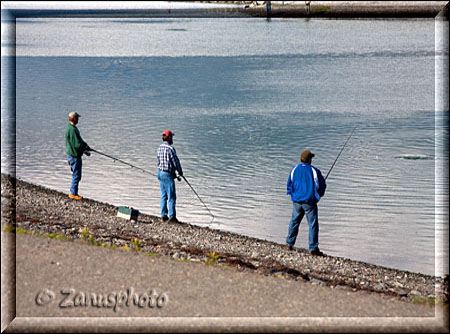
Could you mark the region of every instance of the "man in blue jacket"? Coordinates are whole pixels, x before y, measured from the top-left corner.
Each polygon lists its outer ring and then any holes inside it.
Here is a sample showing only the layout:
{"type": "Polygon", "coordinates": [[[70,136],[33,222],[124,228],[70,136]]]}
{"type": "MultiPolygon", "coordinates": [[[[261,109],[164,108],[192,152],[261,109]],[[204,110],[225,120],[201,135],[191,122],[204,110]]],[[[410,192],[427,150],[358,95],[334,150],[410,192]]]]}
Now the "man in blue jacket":
{"type": "Polygon", "coordinates": [[[315,155],[308,150],[301,152],[301,163],[292,169],[287,184],[287,194],[290,195],[293,202],[293,208],[292,217],[290,221],[288,235],[286,241],[288,250],[292,250],[298,234],[298,230],[302,219],[305,214],[309,225],[309,251],[311,255],[325,256],[319,249],[319,245],[318,238],[319,232],[318,209],[317,204],[322,196],[324,196],[326,187],[326,182],[319,169],[316,168],[311,165],[312,159],[315,155]]]}

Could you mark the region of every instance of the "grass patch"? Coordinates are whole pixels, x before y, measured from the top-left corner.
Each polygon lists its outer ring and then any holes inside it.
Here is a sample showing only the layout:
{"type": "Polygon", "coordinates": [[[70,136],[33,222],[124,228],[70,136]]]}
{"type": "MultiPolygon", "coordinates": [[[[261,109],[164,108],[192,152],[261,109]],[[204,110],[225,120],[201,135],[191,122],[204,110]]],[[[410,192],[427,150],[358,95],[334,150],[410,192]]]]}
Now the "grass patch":
{"type": "Polygon", "coordinates": [[[89,238],[89,243],[95,246],[101,246],[101,243],[96,240],[93,235],[90,235],[89,238]]]}
{"type": "Polygon", "coordinates": [[[215,265],[215,264],[219,257],[219,254],[218,254],[214,252],[209,252],[205,260],[205,263],[208,265],[215,265]]]}
{"type": "Polygon", "coordinates": [[[153,257],[157,257],[161,255],[157,253],[148,252],[150,253],[147,253],[147,255],[153,257]]]}
{"type": "Polygon", "coordinates": [[[113,244],[103,243],[102,242],[101,247],[111,249],[117,249],[117,246],[113,244]]]}
{"type": "Polygon", "coordinates": [[[72,239],[68,236],[63,235],[65,234],[49,233],[34,233],[30,230],[25,229],[21,227],[14,228],[16,227],[9,225],[8,226],[4,226],[2,227],[2,231],[18,234],[26,234],[33,235],[39,237],[46,237],[50,239],[61,240],[70,240],[72,239]]]}
{"type": "Polygon", "coordinates": [[[142,247],[142,243],[136,238],[134,238],[131,240],[135,250],[138,251],[140,251],[142,247]]]}
{"type": "Polygon", "coordinates": [[[315,11],[319,11],[318,12],[322,11],[326,11],[332,8],[329,6],[323,6],[321,7],[315,8],[314,12],[315,11]]]}
{"type": "Polygon", "coordinates": [[[53,233],[49,233],[47,234],[43,234],[39,236],[44,236],[51,239],[60,240],[67,240],[67,241],[71,240],[71,238],[62,234],[53,233]]]}
{"type": "Polygon", "coordinates": [[[17,227],[15,233],[18,234],[29,234],[30,232],[20,227],[17,227]]]}
{"type": "Polygon", "coordinates": [[[416,296],[411,299],[412,302],[415,303],[424,305],[429,304],[427,305],[435,306],[436,304],[436,298],[434,297],[427,298],[419,297],[416,296]]]}
{"type": "Polygon", "coordinates": [[[2,231],[10,233],[15,233],[16,231],[15,227],[12,225],[4,225],[6,226],[2,226],[2,231]]]}
{"type": "Polygon", "coordinates": [[[89,236],[89,232],[87,228],[88,227],[84,227],[81,233],[81,236],[82,240],[87,240],[89,236]]]}

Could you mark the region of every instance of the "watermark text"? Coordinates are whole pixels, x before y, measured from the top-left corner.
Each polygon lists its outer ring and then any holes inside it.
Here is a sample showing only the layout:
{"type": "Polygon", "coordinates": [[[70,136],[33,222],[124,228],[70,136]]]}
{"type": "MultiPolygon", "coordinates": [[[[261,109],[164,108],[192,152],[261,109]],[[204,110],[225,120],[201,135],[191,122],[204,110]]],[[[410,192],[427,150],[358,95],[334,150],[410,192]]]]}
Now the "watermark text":
{"type": "MultiPolygon", "coordinates": [[[[169,298],[167,292],[159,293],[154,288],[141,293],[136,292],[134,288],[130,287],[128,289],[110,293],[97,293],[80,291],[73,288],[62,288],[60,291],[61,297],[58,303],[59,307],[64,309],[71,308],[79,308],[88,307],[105,308],[112,309],[115,313],[124,307],[129,307],[133,306],[141,308],[161,308],[168,304],[169,298]]],[[[56,294],[51,290],[47,289],[43,289],[36,294],[35,301],[38,306],[48,305],[56,301],[56,294]]]]}

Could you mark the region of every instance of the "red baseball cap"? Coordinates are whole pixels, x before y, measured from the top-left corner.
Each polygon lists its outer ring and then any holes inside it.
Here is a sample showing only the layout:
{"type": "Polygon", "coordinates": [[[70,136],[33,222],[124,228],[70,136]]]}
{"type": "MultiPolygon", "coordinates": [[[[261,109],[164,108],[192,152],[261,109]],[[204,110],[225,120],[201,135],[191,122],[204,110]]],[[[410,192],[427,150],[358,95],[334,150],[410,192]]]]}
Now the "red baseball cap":
{"type": "Polygon", "coordinates": [[[162,134],[163,137],[167,137],[176,135],[171,131],[169,130],[165,130],[162,134]]]}

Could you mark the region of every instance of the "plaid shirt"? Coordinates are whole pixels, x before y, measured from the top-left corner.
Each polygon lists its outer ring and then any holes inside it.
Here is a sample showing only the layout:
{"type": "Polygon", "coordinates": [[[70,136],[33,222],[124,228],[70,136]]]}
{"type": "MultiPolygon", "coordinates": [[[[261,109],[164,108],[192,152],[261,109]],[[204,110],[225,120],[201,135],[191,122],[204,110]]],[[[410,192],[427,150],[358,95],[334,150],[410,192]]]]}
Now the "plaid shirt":
{"type": "Polygon", "coordinates": [[[177,170],[179,174],[182,174],[182,170],[181,165],[177,156],[175,148],[170,145],[166,142],[163,142],[159,147],[157,153],[157,165],[160,170],[171,173],[171,174],[175,174],[175,170],[177,170]]]}

